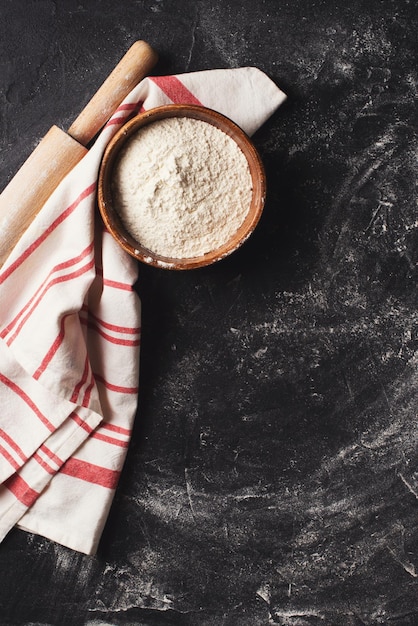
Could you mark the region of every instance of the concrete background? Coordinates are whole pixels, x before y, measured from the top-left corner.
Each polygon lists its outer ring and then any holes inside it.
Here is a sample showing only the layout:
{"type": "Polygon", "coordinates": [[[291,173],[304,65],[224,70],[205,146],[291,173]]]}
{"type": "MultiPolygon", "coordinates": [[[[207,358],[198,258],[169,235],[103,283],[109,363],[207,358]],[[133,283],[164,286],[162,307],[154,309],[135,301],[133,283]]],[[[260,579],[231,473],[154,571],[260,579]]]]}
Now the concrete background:
{"type": "Polygon", "coordinates": [[[417,370],[417,302],[416,279],[417,237],[416,181],[417,5],[409,0],[303,0],[123,1],[0,0],[0,182],[2,188],[53,123],[66,129],[133,40],[146,39],[160,53],[156,74],[255,65],[268,74],[288,95],[288,100],[253,138],[267,170],[268,194],[264,215],[252,238],[237,253],[212,267],[184,273],[141,267],[137,288],[144,308],[139,407],[135,429],[123,475],[97,557],[86,557],[40,537],[14,529],[0,546],[0,623],[6,625],[64,625],[305,626],[418,625],[418,458],[416,416],[417,370]]]}

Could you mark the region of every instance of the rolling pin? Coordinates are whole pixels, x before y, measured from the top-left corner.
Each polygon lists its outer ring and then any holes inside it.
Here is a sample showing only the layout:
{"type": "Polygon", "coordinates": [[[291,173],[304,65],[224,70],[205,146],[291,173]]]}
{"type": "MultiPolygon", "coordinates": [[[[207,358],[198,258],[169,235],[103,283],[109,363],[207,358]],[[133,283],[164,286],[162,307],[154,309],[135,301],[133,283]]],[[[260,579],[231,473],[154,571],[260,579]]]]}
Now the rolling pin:
{"type": "Polygon", "coordinates": [[[126,53],[68,130],[66,133],[56,126],[52,126],[0,195],[0,268],[14,246],[55,189],[64,178],[88,151],[87,146],[109,119],[115,110],[137,83],[145,77],[157,61],[157,53],[144,41],[136,41],[126,53]]]}

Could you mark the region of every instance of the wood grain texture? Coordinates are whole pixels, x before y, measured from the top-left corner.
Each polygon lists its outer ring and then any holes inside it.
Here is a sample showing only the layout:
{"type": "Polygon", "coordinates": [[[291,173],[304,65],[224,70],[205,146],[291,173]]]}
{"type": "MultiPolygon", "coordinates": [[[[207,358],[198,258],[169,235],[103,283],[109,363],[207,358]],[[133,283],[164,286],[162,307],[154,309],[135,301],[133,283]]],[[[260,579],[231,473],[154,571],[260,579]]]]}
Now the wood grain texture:
{"type": "Polygon", "coordinates": [[[35,149],[0,195],[0,267],[2,266],[19,239],[34,219],[59,183],[87,153],[87,149],[63,131],[54,125],[37,145],[35,149]]]}

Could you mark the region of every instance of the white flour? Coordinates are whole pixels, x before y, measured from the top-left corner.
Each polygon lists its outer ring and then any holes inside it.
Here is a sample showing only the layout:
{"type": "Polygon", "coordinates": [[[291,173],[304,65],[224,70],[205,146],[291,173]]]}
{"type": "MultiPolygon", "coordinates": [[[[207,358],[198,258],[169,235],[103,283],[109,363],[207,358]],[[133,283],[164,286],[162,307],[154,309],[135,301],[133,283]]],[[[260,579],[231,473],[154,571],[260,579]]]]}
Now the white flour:
{"type": "Polygon", "coordinates": [[[113,191],[115,206],[126,228],[136,240],[151,251],[164,256],[178,258],[188,258],[202,255],[226,243],[242,224],[248,212],[252,194],[252,183],[247,160],[235,141],[222,131],[208,123],[190,118],[174,117],[155,122],[141,129],[130,138],[119,155],[114,174],[113,191]]]}

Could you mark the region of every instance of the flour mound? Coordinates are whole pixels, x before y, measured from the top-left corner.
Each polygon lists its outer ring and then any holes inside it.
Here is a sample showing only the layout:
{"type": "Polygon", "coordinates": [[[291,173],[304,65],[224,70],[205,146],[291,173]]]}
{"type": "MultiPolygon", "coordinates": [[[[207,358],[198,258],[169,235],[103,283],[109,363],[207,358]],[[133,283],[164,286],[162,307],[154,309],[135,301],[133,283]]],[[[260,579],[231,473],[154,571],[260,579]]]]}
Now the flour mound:
{"type": "Polygon", "coordinates": [[[248,163],[243,153],[234,140],[221,130],[206,122],[184,117],[174,117],[154,122],[140,129],[128,140],[119,155],[115,166],[112,190],[115,206],[125,227],[138,242],[151,251],[162,256],[177,258],[189,258],[202,255],[218,248],[229,240],[244,222],[249,210],[252,194],[252,182],[248,163]]]}

